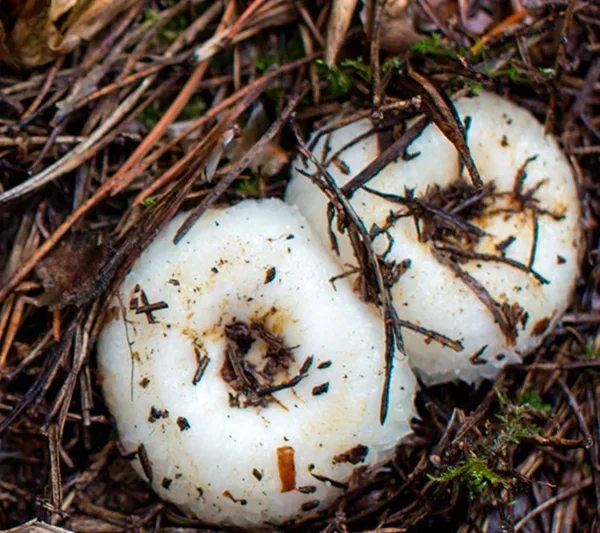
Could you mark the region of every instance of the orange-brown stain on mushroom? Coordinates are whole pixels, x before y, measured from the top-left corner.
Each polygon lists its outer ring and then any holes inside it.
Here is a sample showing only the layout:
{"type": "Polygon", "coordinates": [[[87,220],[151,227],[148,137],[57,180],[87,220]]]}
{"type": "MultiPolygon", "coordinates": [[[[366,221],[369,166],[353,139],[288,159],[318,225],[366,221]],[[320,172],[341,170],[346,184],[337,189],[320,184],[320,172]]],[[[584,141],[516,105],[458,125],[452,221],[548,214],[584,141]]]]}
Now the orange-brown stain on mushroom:
{"type": "Polygon", "coordinates": [[[285,446],[277,448],[277,463],[281,486],[281,492],[283,493],[291,491],[296,488],[296,471],[294,459],[295,452],[293,447],[289,446],[285,446]]]}
{"type": "Polygon", "coordinates": [[[106,327],[111,321],[116,320],[119,318],[120,309],[116,306],[111,306],[106,312],[103,318],[103,323],[102,328],[106,327]]]}
{"type": "Polygon", "coordinates": [[[532,334],[538,336],[543,334],[547,329],[550,323],[551,319],[551,317],[546,317],[541,319],[535,323],[532,329],[532,334]]]}
{"type": "Polygon", "coordinates": [[[297,321],[287,309],[272,306],[268,311],[257,310],[254,314],[258,322],[262,322],[275,334],[283,337],[285,332],[289,328],[289,324],[297,322],[297,321]]]}

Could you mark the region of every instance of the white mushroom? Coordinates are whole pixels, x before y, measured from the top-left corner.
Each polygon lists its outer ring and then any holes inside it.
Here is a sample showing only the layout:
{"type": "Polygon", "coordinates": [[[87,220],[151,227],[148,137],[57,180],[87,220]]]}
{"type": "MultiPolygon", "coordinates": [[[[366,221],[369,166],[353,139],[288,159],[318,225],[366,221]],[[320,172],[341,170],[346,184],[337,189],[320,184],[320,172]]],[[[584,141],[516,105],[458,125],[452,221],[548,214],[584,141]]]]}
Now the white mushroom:
{"type": "Polygon", "coordinates": [[[157,494],[207,523],[247,527],[280,522],[326,508],[339,495],[356,467],[372,465],[390,454],[398,440],[409,432],[415,381],[406,361],[395,361],[389,411],[385,425],[378,422],[384,364],[383,326],[375,309],[359,301],[346,280],[329,281],[343,270],[307,228],[307,223],[296,209],[278,200],[246,201],[230,208],[209,210],[176,246],[171,240],[184,219],[177,216],[136,262],[119,289],[98,342],[98,364],[107,404],[115,419],[122,444],[128,452],[138,452],[133,467],[149,481],[157,494]]]}
{"type": "MultiPolygon", "coordinates": [[[[457,151],[436,126],[430,124],[408,148],[409,160],[399,158],[385,167],[352,197],[352,204],[369,228],[387,228],[373,242],[377,252],[390,264],[410,259],[410,267],[392,287],[393,300],[400,318],[461,342],[461,350],[444,346],[414,331],[403,328],[406,350],[414,370],[428,385],[458,379],[477,383],[483,378],[493,378],[504,364],[520,362],[550,332],[568,305],[577,278],[581,244],[580,205],[572,169],[555,141],[528,111],[492,93],[483,92],[478,97],[458,99],[455,107],[467,126],[468,145],[486,187],[479,201],[468,177],[461,167],[457,151]],[[377,193],[397,196],[384,198],[377,193]],[[411,193],[418,202],[411,202],[411,193]]],[[[370,120],[364,119],[322,136],[312,150],[340,186],[345,185],[381,153],[370,120]]],[[[313,173],[316,169],[298,158],[294,164],[286,200],[298,206],[324,240],[329,243],[325,196],[297,168],[313,173]]],[[[356,263],[347,237],[339,235],[342,263],[356,263]]]]}

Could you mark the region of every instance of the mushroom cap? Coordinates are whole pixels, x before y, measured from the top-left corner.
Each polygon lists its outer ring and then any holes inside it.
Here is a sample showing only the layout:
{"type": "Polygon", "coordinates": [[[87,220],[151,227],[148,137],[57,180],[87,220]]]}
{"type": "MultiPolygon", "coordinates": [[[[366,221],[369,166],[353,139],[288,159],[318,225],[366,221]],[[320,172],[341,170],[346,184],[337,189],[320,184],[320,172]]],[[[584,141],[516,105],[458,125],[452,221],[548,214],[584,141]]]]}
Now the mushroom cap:
{"type": "Polygon", "coordinates": [[[347,280],[329,281],[343,270],[310,232],[306,221],[294,208],[278,200],[245,201],[230,208],[209,210],[176,246],[171,240],[186,216],[176,216],[143,253],[119,287],[98,342],[98,361],[106,402],[115,419],[120,439],[127,452],[139,451],[133,465],[159,495],[207,523],[247,527],[280,522],[325,508],[343,492],[342,488],[357,466],[370,466],[391,454],[397,441],[409,432],[415,381],[406,360],[397,359],[392,377],[391,406],[385,425],[379,423],[379,407],[383,383],[384,353],[383,325],[376,309],[358,301],[347,280]],[[255,393],[283,383],[303,372],[307,375],[294,386],[270,393],[255,393]],[[165,302],[169,307],[144,314],[143,303],[165,302]]]}
{"type": "MultiPolygon", "coordinates": [[[[523,356],[538,346],[566,309],[577,279],[581,247],[580,204],[573,171],[554,138],[544,134],[542,126],[530,112],[492,93],[483,92],[478,96],[456,100],[455,107],[464,124],[470,117],[467,135],[470,150],[485,185],[493,184],[495,190],[476,205],[456,215],[486,233],[468,244],[460,232],[435,229],[444,222],[438,217],[429,217],[429,225],[421,218],[419,236],[412,210],[362,189],[353,194],[352,204],[368,228],[384,228],[391,212],[410,215],[396,220],[387,232],[375,238],[374,247],[389,262],[410,259],[411,266],[392,287],[392,296],[400,318],[442,334],[462,343],[462,350],[445,347],[418,333],[403,328],[405,347],[413,369],[427,385],[459,379],[471,383],[494,377],[505,364],[519,362],[523,356]],[[512,194],[520,169],[524,169],[521,195],[512,194]],[[459,247],[459,252],[439,252],[440,245],[459,247]],[[503,257],[518,262],[520,267],[503,262],[503,257]],[[494,255],[492,259],[482,259],[481,254],[494,255]],[[481,255],[469,259],[464,253],[481,255]]],[[[435,125],[429,124],[407,149],[410,159],[399,158],[382,169],[367,185],[371,190],[403,196],[412,188],[415,197],[433,205],[446,203],[451,196],[469,188],[470,179],[461,167],[457,150],[435,125]]],[[[319,138],[312,150],[340,187],[348,182],[379,155],[378,141],[368,118],[340,128],[319,138]]],[[[314,173],[314,167],[299,158],[292,164],[292,177],[285,199],[298,207],[321,237],[324,243],[328,242],[327,201],[314,184],[295,169],[300,168],[314,173]]],[[[346,264],[355,262],[348,238],[338,234],[341,261],[346,264]]]]}

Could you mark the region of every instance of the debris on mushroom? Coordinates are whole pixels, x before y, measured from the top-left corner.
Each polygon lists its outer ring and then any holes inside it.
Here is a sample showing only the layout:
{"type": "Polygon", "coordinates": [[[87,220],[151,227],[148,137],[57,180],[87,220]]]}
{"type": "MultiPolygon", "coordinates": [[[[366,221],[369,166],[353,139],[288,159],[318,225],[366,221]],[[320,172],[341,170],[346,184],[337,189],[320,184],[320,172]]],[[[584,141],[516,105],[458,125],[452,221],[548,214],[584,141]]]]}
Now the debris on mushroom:
{"type": "MultiPolygon", "coordinates": [[[[568,305],[578,276],[581,245],[580,204],[573,171],[558,145],[529,111],[487,91],[478,96],[455,101],[456,110],[466,127],[468,144],[485,186],[479,191],[473,186],[453,145],[435,125],[428,125],[407,149],[353,194],[352,204],[374,236],[374,246],[382,262],[392,267],[405,264],[391,291],[399,317],[416,327],[403,330],[406,351],[414,370],[425,383],[432,384],[459,379],[472,383],[495,377],[504,364],[521,362],[550,333],[568,305]],[[460,349],[441,345],[431,337],[412,330],[421,326],[460,342],[460,349]]],[[[346,185],[381,153],[370,119],[363,119],[312,140],[314,153],[340,187],[346,185]]],[[[329,243],[326,199],[302,172],[315,172],[314,166],[299,159],[292,164],[292,176],[286,199],[298,207],[325,242],[329,243]]],[[[355,263],[347,236],[337,234],[343,264],[355,263]]],[[[330,226],[335,232],[336,220],[330,226]]]]}
{"type": "Polygon", "coordinates": [[[348,280],[334,279],[343,270],[309,230],[307,221],[295,209],[279,200],[246,201],[229,208],[208,210],[176,246],[172,240],[185,217],[176,217],[140,257],[122,283],[110,307],[98,344],[98,362],[106,402],[115,419],[122,446],[135,456],[132,464],[160,496],[201,520],[212,524],[251,527],[266,523],[279,523],[325,509],[344,491],[354,470],[370,466],[392,454],[395,444],[409,432],[415,380],[405,359],[395,361],[388,418],[383,427],[378,420],[384,369],[384,332],[377,309],[358,300],[348,280]]]}

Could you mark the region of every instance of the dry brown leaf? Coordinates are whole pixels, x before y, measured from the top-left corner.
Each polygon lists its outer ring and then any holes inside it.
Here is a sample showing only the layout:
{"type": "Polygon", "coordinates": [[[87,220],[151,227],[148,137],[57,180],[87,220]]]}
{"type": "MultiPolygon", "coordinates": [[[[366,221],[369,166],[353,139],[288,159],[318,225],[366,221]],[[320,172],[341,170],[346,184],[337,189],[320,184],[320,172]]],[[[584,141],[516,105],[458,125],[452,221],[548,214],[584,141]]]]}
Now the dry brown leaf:
{"type": "Polygon", "coordinates": [[[332,5],[327,32],[327,39],[325,53],[325,61],[330,68],[335,64],[337,56],[342,46],[352,18],[358,0],[334,0],[332,5]]]}
{"type": "MultiPolygon", "coordinates": [[[[416,28],[415,13],[417,9],[414,0],[386,0],[384,4],[380,32],[380,45],[383,50],[394,51],[404,51],[426,36],[416,28]]],[[[326,63],[331,67],[335,63],[344,41],[358,0],[334,0],[328,26],[325,56],[326,63]]],[[[375,0],[362,0],[363,6],[360,14],[367,40],[371,41],[372,25],[372,17],[375,4],[375,0]]],[[[439,4],[442,0],[438,0],[434,3],[439,4]]]]}
{"type": "MultiPolygon", "coordinates": [[[[407,0],[389,0],[385,3],[381,20],[380,37],[380,45],[383,50],[396,52],[405,51],[426,36],[415,29],[414,3],[407,0]]],[[[361,12],[361,18],[368,40],[371,40],[373,8],[375,4],[375,0],[364,0],[364,6],[361,12]]]]}
{"type": "MultiPolygon", "coordinates": [[[[385,0],[381,21],[380,36],[380,43],[381,49],[392,52],[402,52],[408,50],[420,40],[426,38],[428,33],[439,30],[437,26],[423,10],[417,0],[385,0]]],[[[457,19],[461,12],[463,21],[469,31],[480,33],[488,27],[492,19],[482,8],[471,13],[472,9],[466,10],[464,2],[458,2],[454,0],[427,0],[432,11],[442,24],[447,24],[452,19],[457,19]]],[[[364,5],[361,11],[361,18],[368,40],[371,40],[373,10],[376,0],[363,0],[364,5]]]]}
{"type": "Polygon", "coordinates": [[[103,234],[72,233],[67,235],[53,251],[36,265],[36,272],[44,288],[44,293],[36,299],[36,304],[40,306],[48,305],[50,309],[62,308],[70,304],[79,306],[93,298],[104,288],[105,278],[102,274],[111,250],[103,234]]]}
{"type": "Polygon", "coordinates": [[[51,0],[49,16],[52,21],[57,21],[60,17],[64,15],[77,4],[77,0],[51,0]]]}
{"type": "Polygon", "coordinates": [[[78,46],[82,40],[90,39],[120,13],[139,0],[28,0],[20,6],[12,2],[8,2],[8,9],[3,12],[0,22],[0,60],[15,66],[31,68],[51,62],[59,56],[70,52],[78,46]]]}

